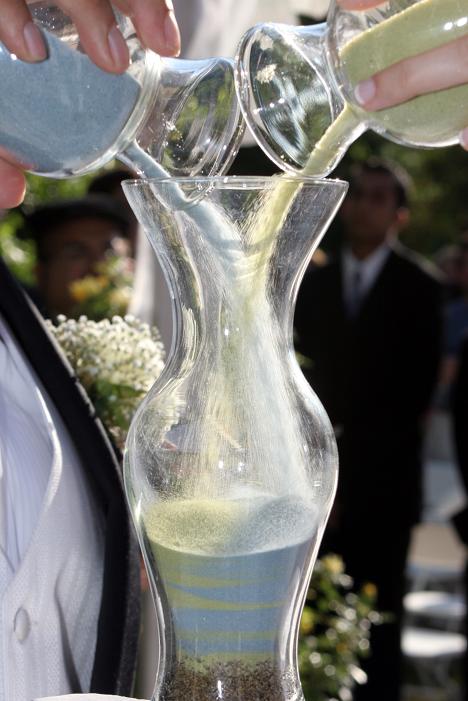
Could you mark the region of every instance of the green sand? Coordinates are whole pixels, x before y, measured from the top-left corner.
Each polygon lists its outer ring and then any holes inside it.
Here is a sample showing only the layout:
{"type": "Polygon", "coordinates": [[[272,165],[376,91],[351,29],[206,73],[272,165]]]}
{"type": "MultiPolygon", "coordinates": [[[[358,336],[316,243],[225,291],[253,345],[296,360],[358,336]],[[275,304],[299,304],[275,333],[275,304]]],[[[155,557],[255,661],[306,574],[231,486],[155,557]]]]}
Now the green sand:
{"type": "MultiPolygon", "coordinates": [[[[361,34],[346,45],[341,54],[344,70],[353,86],[392,65],[415,55],[438,47],[468,34],[468,9],[466,0],[423,0],[361,34]]],[[[371,113],[366,112],[355,106],[347,106],[318,142],[303,171],[303,175],[322,174],[328,170],[337,153],[360,123],[371,121],[401,140],[428,146],[452,142],[468,124],[468,85],[462,85],[417,97],[401,105],[371,113]]]]}
{"type": "Polygon", "coordinates": [[[176,501],[161,502],[151,507],[144,519],[147,534],[150,541],[171,549],[207,555],[215,554],[220,555],[226,553],[237,525],[245,518],[243,506],[241,502],[218,499],[196,499],[176,501]]]}
{"type": "Polygon", "coordinates": [[[296,496],[272,497],[253,493],[237,499],[208,498],[204,499],[173,500],[152,505],[144,516],[145,528],[149,540],[171,550],[215,557],[267,551],[285,547],[307,540],[316,529],[316,512],[313,506],[296,496]]]}

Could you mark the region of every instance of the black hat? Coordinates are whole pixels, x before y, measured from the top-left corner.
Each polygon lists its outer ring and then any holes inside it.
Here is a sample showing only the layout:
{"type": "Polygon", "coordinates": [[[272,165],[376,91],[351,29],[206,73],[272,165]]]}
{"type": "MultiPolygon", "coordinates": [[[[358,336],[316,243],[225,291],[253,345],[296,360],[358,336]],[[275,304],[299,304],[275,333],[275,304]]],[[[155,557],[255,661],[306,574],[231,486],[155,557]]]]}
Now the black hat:
{"type": "Polygon", "coordinates": [[[37,207],[27,213],[23,211],[24,221],[23,225],[17,232],[17,236],[22,239],[29,239],[38,240],[42,235],[51,231],[58,226],[68,221],[87,218],[98,218],[111,221],[118,227],[123,237],[129,237],[131,222],[128,214],[125,210],[114,198],[104,195],[96,195],[92,194],[79,199],[67,200],[60,200],[37,207]]]}

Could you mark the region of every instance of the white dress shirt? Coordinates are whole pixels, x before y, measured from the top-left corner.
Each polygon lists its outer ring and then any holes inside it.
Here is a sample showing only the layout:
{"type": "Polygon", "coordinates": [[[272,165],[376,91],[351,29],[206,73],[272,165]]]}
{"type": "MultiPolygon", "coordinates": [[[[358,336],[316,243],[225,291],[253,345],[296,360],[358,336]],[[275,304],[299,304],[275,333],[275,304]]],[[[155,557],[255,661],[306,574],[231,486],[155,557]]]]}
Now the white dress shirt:
{"type": "Polygon", "coordinates": [[[82,470],[79,457],[62,420],[34,372],[13,339],[6,324],[0,319],[0,529],[0,701],[29,701],[33,698],[88,689],[93,668],[102,588],[104,549],[103,523],[82,470]]]}
{"type": "Polygon", "coordinates": [[[358,306],[361,304],[375,283],[387,260],[390,254],[392,249],[390,244],[386,242],[379,247],[369,256],[362,260],[355,257],[349,247],[345,247],[342,257],[343,290],[344,300],[346,308],[354,307],[358,301],[358,306]],[[356,289],[357,284],[359,289],[356,289]]]}
{"type": "MultiPolygon", "coordinates": [[[[5,325],[0,318],[0,547],[10,566],[9,581],[17,570],[28,545],[37,522],[49,478],[53,455],[49,415],[37,383],[32,381],[31,374],[21,353],[16,348],[5,325]]],[[[0,588],[0,596],[4,593],[0,588]]]]}

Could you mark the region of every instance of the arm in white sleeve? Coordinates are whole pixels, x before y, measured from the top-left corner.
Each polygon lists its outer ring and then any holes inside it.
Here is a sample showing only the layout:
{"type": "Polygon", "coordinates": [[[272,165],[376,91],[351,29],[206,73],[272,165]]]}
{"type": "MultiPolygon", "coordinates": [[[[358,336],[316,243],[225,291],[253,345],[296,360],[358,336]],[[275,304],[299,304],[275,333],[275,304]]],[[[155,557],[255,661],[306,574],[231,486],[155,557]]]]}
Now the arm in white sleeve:
{"type": "MultiPolygon", "coordinates": [[[[241,37],[249,27],[259,22],[281,22],[293,24],[295,20],[295,14],[292,0],[189,0],[174,0],[174,7],[181,31],[182,43],[182,58],[208,58],[214,56],[222,56],[233,57],[241,37]]],[[[309,0],[312,4],[317,0],[309,0]]]]}

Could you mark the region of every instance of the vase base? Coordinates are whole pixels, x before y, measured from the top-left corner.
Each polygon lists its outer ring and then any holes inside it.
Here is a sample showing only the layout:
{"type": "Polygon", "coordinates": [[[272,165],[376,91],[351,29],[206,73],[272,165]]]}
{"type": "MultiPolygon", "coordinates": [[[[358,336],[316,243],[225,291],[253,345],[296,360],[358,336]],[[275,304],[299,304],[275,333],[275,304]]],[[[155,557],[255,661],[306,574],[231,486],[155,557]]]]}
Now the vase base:
{"type": "Polygon", "coordinates": [[[294,671],[280,671],[272,660],[264,660],[254,663],[247,663],[240,660],[203,662],[197,659],[195,666],[180,662],[162,691],[152,701],[208,701],[212,699],[219,699],[225,701],[304,701],[304,696],[298,684],[294,671]]]}

